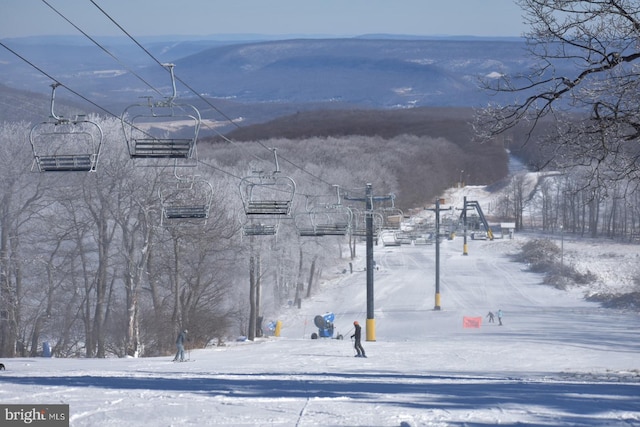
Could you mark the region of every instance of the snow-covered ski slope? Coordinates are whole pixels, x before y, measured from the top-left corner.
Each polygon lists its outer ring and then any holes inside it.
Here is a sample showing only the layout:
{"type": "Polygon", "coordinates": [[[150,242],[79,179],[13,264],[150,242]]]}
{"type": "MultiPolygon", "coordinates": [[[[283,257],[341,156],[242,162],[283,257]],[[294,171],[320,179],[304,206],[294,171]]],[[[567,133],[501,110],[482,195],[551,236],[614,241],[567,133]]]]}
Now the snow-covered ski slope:
{"type": "Polygon", "coordinates": [[[355,358],[350,339],[354,319],[364,325],[366,314],[366,274],[364,270],[364,247],[359,247],[352,274],[346,260],[325,275],[332,279],[322,284],[314,297],[303,301],[302,308],[286,308],[278,318],[283,322],[282,337],[189,351],[194,363],[171,363],[173,355],[160,358],[91,360],[51,359],[3,359],[8,369],[0,374],[0,403],[68,403],[72,426],[377,426],[482,426],[505,425],[566,426],[640,426],[640,315],[604,309],[583,300],[578,292],[565,292],[541,285],[541,276],[527,272],[524,266],[508,259],[525,237],[517,235],[513,240],[469,241],[468,255],[463,256],[462,236],[441,243],[441,311],[434,311],[435,246],[375,247],[375,304],[376,342],[363,341],[368,358],[355,358]],[[336,329],[345,339],[309,339],[314,330],[313,317],[326,311],[336,312],[336,329]],[[463,329],[463,316],[483,317],[480,329],[463,329]],[[504,326],[488,323],[487,312],[504,310],[504,326]]]}

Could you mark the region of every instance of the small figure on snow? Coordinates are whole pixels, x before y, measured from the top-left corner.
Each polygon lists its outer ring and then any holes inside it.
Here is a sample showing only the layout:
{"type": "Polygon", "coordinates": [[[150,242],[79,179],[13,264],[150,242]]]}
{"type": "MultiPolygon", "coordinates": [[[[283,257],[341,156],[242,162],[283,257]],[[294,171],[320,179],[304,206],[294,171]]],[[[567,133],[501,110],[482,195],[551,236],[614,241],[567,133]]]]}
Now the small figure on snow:
{"type": "Polygon", "coordinates": [[[184,356],[184,343],[187,339],[187,335],[188,331],[189,330],[185,329],[181,332],[180,332],[176,340],[177,353],[176,354],[173,360],[175,363],[175,361],[179,361],[181,362],[185,361],[184,356]]]}
{"type": "Polygon", "coordinates": [[[354,347],[357,353],[355,357],[366,357],[365,352],[361,344],[361,326],[360,326],[358,321],[354,321],[354,325],[355,331],[351,338],[355,340],[354,347]]]}
{"type": "Polygon", "coordinates": [[[501,309],[500,308],[497,312],[498,322],[499,320],[499,325],[501,326],[503,325],[502,321],[503,313],[501,309]]]}
{"type": "Polygon", "coordinates": [[[489,319],[489,323],[493,323],[495,322],[494,317],[494,313],[490,311],[486,317],[490,318],[489,319]]]}

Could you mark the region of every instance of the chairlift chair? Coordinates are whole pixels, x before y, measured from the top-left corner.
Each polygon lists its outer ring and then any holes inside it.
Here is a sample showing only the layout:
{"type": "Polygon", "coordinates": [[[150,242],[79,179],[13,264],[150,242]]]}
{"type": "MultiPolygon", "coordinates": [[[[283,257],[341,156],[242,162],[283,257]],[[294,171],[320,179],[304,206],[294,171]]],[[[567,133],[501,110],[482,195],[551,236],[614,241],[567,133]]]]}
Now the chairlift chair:
{"type": "Polygon", "coordinates": [[[304,212],[300,212],[293,215],[294,226],[298,231],[299,236],[306,237],[312,236],[316,236],[314,224],[313,219],[313,213],[310,211],[306,211],[304,212]]]}
{"type": "Polygon", "coordinates": [[[366,237],[367,233],[366,222],[367,216],[372,216],[373,222],[373,237],[378,237],[383,227],[384,221],[383,215],[379,212],[375,211],[358,210],[354,208],[351,208],[353,212],[353,224],[350,232],[352,236],[362,237],[366,237]]]}
{"type": "Polygon", "coordinates": [[[251,175],[241,179],[239,186],[245,213],[248,217],[290,216],[291,208],[296,188],[295,183],[292,178],[280,174],[279,168],[277,160],[276,150],[273,148],[276,166],[275,172],[267,173],[258,170],[251,175]]]}
{"type": "Polygon", "coordinates": [[[391,229],[400,230],[404,216],[403,211],[395,206],[395,195],[391,193],[391,206],[383,207],[379,208],[378,211],[381,215],[383,219],[382,227],[385,229],[391,229]]]}
{"type": "Polygon", "coordinates": [[[29,138],[34,157],[32,171],[36,168],[40,172],[96,172],[98,161],[103,139],[103,133],[101,127],[94,121],[83,115],[77,115],[71,119],[65,118],[56,114],[54,110],[55,92],[60,83],[53,83],[52,88],[51,101],[51,114],[49,120],[34,125],[30,131],[29,138]]]}
{"type": "Polygon", "coordinates": [[[312,212],[313,208],[310,204],[310,195],[305,196],[306,201],[305,206],[306,208],[304,212],[297,212],[293,214],[293,223],[298,232],[300,236],[315,236],[315,231],[312,212]]]}
{"type": "Polygon", "coordinates": [[[252,220],[242,226],[243,236],[272,236],[276,235],[278,228],[278,222],[272,222],[266,221],[256,222],[252,220]]]}
{"type": "Polygon", "coordinates": [[[294,223],[301,237],[324,236],[343,236],[348,234],[352,224],[353,214],[350,208],[341,204],[339,189],[336,185],[338,199],[336,204],[315,206],[310,208],[306,212],[298,214],[294,219],[294,223]]]}
{"type": "Polygon", "coordinates": [[[173,95],[160,100],[155,100],[151,97],[146,97],[148,102],[132,104],[123,111],[121,121],[130,157],[135,160],[146,159],[147,163],[141,163],[145,165],[165,165],[167,161],[179,166],[197,166],[196,143],[201,123],[201,116],[198,109],[193,105],[174,102],[177,94],[173,69],[174,64],[165,64],[170,73],[173,91],[173,95]]]}
{"type": "Polygon", "coordinates": [[[348,234],[350,229],[352,216],[350,209],[345,206],[337,206],[314,207],[311,211],[299,213],[294,216],[294,222],[300,237],[344,236],[348,234]]]}
{"type": "Polygon", "coordinates": [[[341,205],[335,205],[331,206],[328,206],[323,209],[315,209],[313,218],[315,231],[315,235],[320,236],[329,236],[333,235],[338,236],[342,236],[347,235],[351,225],[352,217],[352,213],[348,207],[341,205]]]}
{"type": "Polygon", "coordinates": [[[213,188],[209,182],[196,176],[184,177],[180,177],[176,175],[176,180],[168,183],[160,187],[158,191],[162,210],[161,219],[161,225],[178,224],[197,224],[206,223],[213,199],[213,188]]]}

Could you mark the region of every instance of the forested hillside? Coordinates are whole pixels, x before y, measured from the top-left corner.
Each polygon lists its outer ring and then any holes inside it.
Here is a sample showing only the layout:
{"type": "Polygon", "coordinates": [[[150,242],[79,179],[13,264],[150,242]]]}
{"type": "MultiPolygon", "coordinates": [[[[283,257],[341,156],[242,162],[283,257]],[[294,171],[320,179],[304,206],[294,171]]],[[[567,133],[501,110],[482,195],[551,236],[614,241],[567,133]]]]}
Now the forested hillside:
{"type": "Polygon", "coordinates": [[[340,167],[353,176],[361,176],[362,183],[354,182],[350,185],[362,185],[369,180],[375,180],[381,171],[387,176],[387,181],[395,183],[392,187],[385,185],[380,190],[396,193],[398,206],[404,209],[424,206],[449,187],[461,180],[469,184],[488,185],[505,178],[508,172],[508,158],[502,138],[489,142],[481,143],[474,138],[472,126],[473,110],[460,108],[417,108],[394,110],[332,110],[301,112],[261,124],[238,128],[222,137],[214,138],[214,157],[224,157],[220,142],[227,140],[236,142],[243,146],[252,146],[243,142],[268,141],[269,146],[277,146],[281,155],[291,157],[304,164],[322,161],[317,167],[324,168],[340,167]]]}

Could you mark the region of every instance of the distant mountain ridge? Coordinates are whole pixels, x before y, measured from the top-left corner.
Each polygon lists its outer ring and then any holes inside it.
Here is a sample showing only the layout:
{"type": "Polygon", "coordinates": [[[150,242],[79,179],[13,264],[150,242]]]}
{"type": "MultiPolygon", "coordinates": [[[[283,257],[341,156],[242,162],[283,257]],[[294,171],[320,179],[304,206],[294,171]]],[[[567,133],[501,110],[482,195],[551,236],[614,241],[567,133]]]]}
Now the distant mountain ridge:
{"type": "MultiPolygon", "coordinates": [[[[489,75],[526,73],[532,61],[526,55],[524,40],[511,38],[495,39],[464,37],[434,37],[392,36],[371,34],[352,38],[305,38],[282,40],[261,40],[257,34],[253,40],[221,39],[148,38],[144,45],[158,61],[174,63],[176,75],[190,87],[178,84],[178,96],[192,100],[206,115],[217,115],[188,88],[192,88],[215,105],[223,100],[234,116],[242,116],[246,122],[264,121],[300,110],[323,108],[401,109],[426,106],[449,107],[474,107],[486,105],[490,100],[508,102],[507,98],[493,97],[479,88],[479,80],[489,75]]],[[[171,94],[170,80],[166,71],[128,39],[108,37],[100,41],[121,63],[117,62],[98,47],[81,37],[7,39],[7,44],[51,76],[101,106],[118,113],[127,105],[146,95],[157,97],[171,94]],[[122,63],[151,85],[153,89],[125,69],[122,63]]],[[[4,50],[0,54],[0,83],[11,88],[47,94],[52,80],[4,50]]],[[[60,90],[57,97],[83,102],[73,95],[60,90]]],[[[95,107],[87,104],[87,110],[92,111],[95,107]]]]}
{"type": "Polygon", "coordinates": [[[247,102],[275,102],[282,100],[297,102],[347,102],[370,108],[407,108],[417,106],[477,106],[486,104],[489,95],[479,90],[479,81],[487,75],[519,72],[527,66],[522,42],[506,41],[430,40],[334,39],[298,39],[216,47],[176,60],[176,71],[191,81],[202,80],[205,92],[215,97],[231,98],[247,102]],[[203,80],[201,76],[208,76],[209,80],[203,80]]]}

